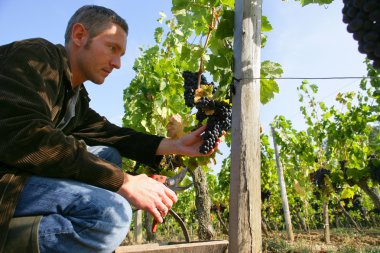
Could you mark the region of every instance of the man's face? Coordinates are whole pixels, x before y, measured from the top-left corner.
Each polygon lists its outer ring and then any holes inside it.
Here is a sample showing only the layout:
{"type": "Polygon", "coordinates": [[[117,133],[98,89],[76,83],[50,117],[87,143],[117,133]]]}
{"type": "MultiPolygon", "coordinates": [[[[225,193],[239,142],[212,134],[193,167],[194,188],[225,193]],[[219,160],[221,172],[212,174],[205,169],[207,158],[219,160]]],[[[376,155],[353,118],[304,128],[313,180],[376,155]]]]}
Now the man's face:
{"type": "Polygon", "coordinates": [[[112,23],[109,27],[99,34],[86,42],[86,44],[79,49],[77,54],[78,67],[83,78],[97,84],[102,84],[107,76],[111,73],[114,68],[119,69],[121,66],[121,58],[124,54],[126,49],[126,32],[118,25],[112,23]]]}

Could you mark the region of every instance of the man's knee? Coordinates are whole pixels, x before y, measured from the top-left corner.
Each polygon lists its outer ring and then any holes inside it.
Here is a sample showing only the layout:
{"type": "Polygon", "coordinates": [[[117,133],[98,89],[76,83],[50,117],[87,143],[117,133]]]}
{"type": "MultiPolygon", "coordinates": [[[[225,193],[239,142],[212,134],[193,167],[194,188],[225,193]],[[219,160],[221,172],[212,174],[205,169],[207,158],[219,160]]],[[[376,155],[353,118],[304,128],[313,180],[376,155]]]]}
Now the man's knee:
{"type": "Polygon", "coordinates": [[[62,247],[62,252],[66,252],[65,249],[70,248],[77,249],[73,252],[110,252],[118,247],[125,238],[129,230],[132,218],[132,210],[128,201],[118,194],[104,190],[93,194],[89,196],[84,196],[76,200],[74,204],[76,210],[67,215],[59,215],[57,214],[45,216],[42,220],[40,228],[40,236],[41,248],[44,248],[43,252],[50,252],[58,247],[62,247]]]}
{"type": "MultiPolygon", "coordinates": [[[[107,235],[101,234],[98,242],[106,248],[110,247],[114,249],[119,246],[121,242],[125,239],[130,227],[132,219],[132,209],[130,205],[127,200],[118,194],[115,194],[113,198],[108,202],[109,206],[107,207],[103,204],[103,210],[105,210],[102,216],[98,222],[100,230],[104,225],[105,229],[104,231],[107,235]]],[[[95,226],[95,230],[97,229],[95,226]]]]}
{"type": "Polygon", "coordinates": [[[118,150],[115,148],[108,146],[88,146],[87,150],[91,153],[107,161],[115,164],[121,168],[122,164],[122,158],[118,150]]]}
{"type": "Polygon", "coordinates": [[[108,225],[114,227],[125,227],[125,225],[130,223],[132,216],[132,210],[130,205],[128,201],[123,197],[117,193],[106,190],[101,189],[97,189],[86,196],[81,196],[81,199],[77,200],[79,205],[83,205],[83,208],[79,208],[79,210],[74,215],[80,218],[86,219],[92,214],[91,220],[99,221],[104,223],[104,225],[108,225]]]}

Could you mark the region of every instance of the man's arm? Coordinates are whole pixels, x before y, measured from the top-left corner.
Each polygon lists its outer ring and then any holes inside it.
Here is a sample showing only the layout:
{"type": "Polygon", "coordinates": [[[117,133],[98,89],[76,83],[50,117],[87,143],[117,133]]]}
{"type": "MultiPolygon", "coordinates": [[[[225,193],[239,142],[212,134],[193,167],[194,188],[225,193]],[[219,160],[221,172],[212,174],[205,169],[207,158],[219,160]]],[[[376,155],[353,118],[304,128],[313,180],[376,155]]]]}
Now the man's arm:
{"type": "MultiPolygon", "coordinates": [[[[145,175],[132,176],[125,173],[123,186],[119,189],[118,193],[126,198],[131,204],[137,208],[150,212],[156,220],[161,223],[169,210],[172,208],[173,204],[177,201],[177,195],[163,184],[156,181],[145,175]]],[[[199,148],[202,143],[201,133],[205,130],[206,126],[204,126],[192,132],[179,138],[166,138],[162,139],[156,151],[156,155],[176,154],[190,156],[199,156],[203,155],[199,152],[199,148]]],[[[216,147],[212,150],[211,149],[209,156],[218,147],[219,142],[218,140],[216,147]]]]}
{"type": "Polygon", "coordinates": [[[110,190],[117,191],[123,183],[123,173],[115,166],[87,152],[85,145],[65,132],[55,127],[56,121],[61,110],[68,82],[67,76],[63,76],[66,70],[64,49],[41,39],[33,39],[4,45],[5,49],[0,57],[0,108],[7,108],[0,111],[0,162],[15,170],[47,177],[72,179],[101,187],[110,190]]]}
{"type": "Polygon", "coordinates": [[[129,158],[129,159],[143,163],[154,168],[158,167],[162,157],[161,155],[156,155],[156,151],[161,141],[164,137],[149,134],[136,131],[133,129],[125,127],[121,127],[111,123],[104,117],[100,115],[89,107],[85,115],[82,123],[73,130],[72,135],[78,139],[84,140],[90,146],[100,145],[111,146],[117,149],[123,157],[129,158]]]}
{"type": "Polygon", "coordinates": [[[175,154],[189,156],[193,157],[194,156],[207,156],[213,153],[218,147],[220,140],[217,141],[215,148],[210,151],[209,153],[204,155],[199,152],[199,148],[203,141],[201,135],[206,128],[206,126],[203,126],[192,132],[177,139],[167,138],[162,139],[156,151],[156,155],[160,155],[175,154]]]}

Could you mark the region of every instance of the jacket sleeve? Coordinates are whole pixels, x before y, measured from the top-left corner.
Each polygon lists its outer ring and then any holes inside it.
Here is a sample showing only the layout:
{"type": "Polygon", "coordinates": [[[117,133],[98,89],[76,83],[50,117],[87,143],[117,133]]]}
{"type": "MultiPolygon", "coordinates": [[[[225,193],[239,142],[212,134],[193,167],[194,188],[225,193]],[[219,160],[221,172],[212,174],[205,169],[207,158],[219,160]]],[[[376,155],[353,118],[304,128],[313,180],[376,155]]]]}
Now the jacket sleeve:
{"type": "Polygon", "coordinates": [[[55,128],[52,119],[52,112],[56,111],[55,106],[60,94],[62,73],[63,69],[59,50],[37,43],[17,43],[0,56],[0,162],[20,171],[42,176],[72,179],[115,191],[119,189],[123,181],[123,172],[114,165],[106,162],[87,152],[86,147],[72,136],[65,135],[61,130],[55,128]]]}
{"type": "Polygon", "coordinates": [[[82,125],[73,130],[73,135],[78,139],[82,139],[89,145],[103,145],[115,147],[121,154],[123,156],[128,158],[145,164],[156,169],[163,156],[155,155],[157,149],[163,137],[158,136],[135,131],[130,128],[120,127],[109,122],[106,118],[101,116],[96,112],[90,108],[89,108],[85,117],[82,125]]]}

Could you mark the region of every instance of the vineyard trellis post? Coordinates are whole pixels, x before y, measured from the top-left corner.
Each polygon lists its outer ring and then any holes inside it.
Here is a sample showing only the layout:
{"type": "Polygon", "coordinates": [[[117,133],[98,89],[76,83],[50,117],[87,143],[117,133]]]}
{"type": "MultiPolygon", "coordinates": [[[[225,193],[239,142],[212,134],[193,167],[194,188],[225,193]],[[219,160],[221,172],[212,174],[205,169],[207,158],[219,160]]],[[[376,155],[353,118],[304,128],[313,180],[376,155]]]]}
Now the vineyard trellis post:
{"type": "Polygon", "coordinates": [[[261,190],[260,157],[260,74],[261,63],[260,61],[261,39],[261,22],[262,0],[235,0],[234,48],[234,91],[232,97],[233,101],[232,116],[232,127],[231,132],[232,136],[231,149],[230,206],[229,229],[229,252],[261,252],[262,248],[261,217],[261,190]]]}
{"type": "Polygon", "coordinates": [[[276,163],[277,167],[277,171],[279,182],[281,194],[282,205],[284,213],[285,222],[287,233],[288,239],[292,242],[294,241],[294,237],[292,225],[291,218],[288,201],[286,187],[286,185],[284,177],[283,168],[281,164],[278,148],[276,140],[276,134],[275,130],[272,126],[271,129],[273,139],[273,143],[275,152],[276,163]]]}
{"type": "Polygon", "coordinates": [[[141,210],[137,210],[135,213],[135,228],[134,239],[135,243],[141,243],[143,240],[142,229],[143,231],[142,221],[142,217],[143,211],[141,210]]]}

